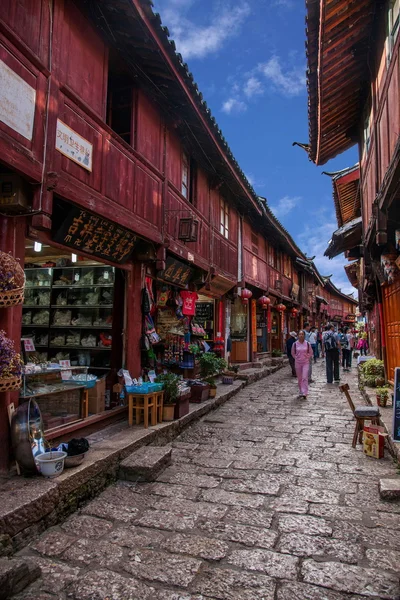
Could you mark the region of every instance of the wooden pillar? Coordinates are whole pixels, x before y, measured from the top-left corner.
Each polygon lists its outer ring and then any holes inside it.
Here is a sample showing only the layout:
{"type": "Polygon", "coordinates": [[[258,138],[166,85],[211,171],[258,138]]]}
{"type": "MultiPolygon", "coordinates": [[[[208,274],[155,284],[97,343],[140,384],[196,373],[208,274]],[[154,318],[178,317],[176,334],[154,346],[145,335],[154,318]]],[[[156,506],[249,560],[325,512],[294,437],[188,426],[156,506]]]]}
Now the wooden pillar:
{"type": "Polygon", "coordinates": [[[125,355],[126,367],[134,378],[141,375],[141,358],[140,341],[142,333],[142,324],[143,318],[141,308],[142,268],[141,263],[134,263],[131,270],[128,275],[128,281],[126,293],[126,302],[125,355]]]}
{"type": "MultiPolygon", "coordinates": [[[[22,267],[24,266],[25,244],[26,220],[24,217],[12,218],[0,217],[0,250],[4,252],[11,253],[13,257],[19,259],[22,267]]],[[[11,454],[10,439],[10,433],[8,417],[8,406],[12,401],[17,407],[19,394],[18,392],[0,393],[0,472],[8,472],[11,454]]],[[[22,305],[9,308],[0,308],[0,330],[4,330],[9,338],[13,340],[17,351],[20,351],[20,344],[22,320],[22,305]]]]}

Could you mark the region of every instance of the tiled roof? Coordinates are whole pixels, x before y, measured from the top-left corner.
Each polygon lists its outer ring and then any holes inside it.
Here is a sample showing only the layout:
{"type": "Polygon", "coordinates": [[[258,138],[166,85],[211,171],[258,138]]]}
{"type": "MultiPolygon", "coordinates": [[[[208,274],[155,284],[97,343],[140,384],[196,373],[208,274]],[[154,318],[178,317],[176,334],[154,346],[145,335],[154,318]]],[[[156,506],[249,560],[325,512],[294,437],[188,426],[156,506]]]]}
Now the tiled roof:
{"type": "Polygon", "coordinates": [[[336,172],[323,172],[332,178],[333,192],[333,196],[338,226],[341,227],[361,215],[360,169],[358,163],[352,167],[336,172]]]}

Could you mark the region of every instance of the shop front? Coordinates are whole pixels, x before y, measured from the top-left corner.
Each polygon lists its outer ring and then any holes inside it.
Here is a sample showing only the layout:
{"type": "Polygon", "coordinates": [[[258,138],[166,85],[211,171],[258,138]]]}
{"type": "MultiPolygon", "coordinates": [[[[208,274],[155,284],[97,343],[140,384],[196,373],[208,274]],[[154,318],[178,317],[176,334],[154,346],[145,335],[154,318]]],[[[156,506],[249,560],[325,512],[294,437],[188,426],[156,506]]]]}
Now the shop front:
{"type": "MultiPolygon", "coordinates": [[[[54,439],[90,425],[104,421],[125,411],[125,398],[116,387],[119,369],[127,367],[128,348],[138,344],[139,336],[132,340],[132,327],[128,324],[127,308],[134,298],[132,277],[133,269],[132,259],[137,239],[132,232],[108,220],[59,198],[55,198],[51,233],[37,231],[28,227],[24,256],[25,292],[21,323],[21,347],[25,365],[19,403],[35,399],[41,411],[47,439],[54,439]]],[[[134,283],[140,291],[140,279],[134,283]]],[[[139,375],[141,365],[136,365],[139,375]]]]}

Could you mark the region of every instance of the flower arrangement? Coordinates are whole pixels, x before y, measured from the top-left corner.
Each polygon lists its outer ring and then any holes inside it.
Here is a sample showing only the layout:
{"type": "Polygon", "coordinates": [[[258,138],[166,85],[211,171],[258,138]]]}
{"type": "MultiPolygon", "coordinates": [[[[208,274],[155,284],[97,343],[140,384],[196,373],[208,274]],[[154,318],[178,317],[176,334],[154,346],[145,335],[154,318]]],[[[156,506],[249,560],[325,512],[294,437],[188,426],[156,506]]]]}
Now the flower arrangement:
{"type": "Polygon", "coordinates": [[[8,307],[24,303],[23,302],[24,295],[25,275],[23,269],[17,260],[9,254],[0,251],[0,307],[8,307]]]}
{"type": "Polygon", "coordinates": [[[20,354],[15,351],[13,341],[6,337],[5,331],[0,331],[0,379],[20,378],[23,364],[20,354]]]}

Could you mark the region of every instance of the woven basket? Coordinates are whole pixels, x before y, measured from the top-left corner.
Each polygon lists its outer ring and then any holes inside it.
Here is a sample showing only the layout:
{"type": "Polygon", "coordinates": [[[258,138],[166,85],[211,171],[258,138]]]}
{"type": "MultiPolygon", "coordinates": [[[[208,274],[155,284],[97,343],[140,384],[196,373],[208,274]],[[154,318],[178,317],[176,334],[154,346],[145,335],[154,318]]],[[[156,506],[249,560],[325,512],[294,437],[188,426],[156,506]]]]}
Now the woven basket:
{"type": "Polygon", "coordinates": [[[5,378],[0,378],[0,392],[6,392],[20,389],[20,388],[22,384],[22,380],[21,376],[13,376],[15,377],[5,378]]]}
{"type": "Polygon", "coordinates": [[[21,266],[17,260],[9,254],[0,251],[0,271],[5,273],[9,272],[13,274],[13,279],[12,283],[14,287],[13,289],[5,291],[0,291],[0,307],[8,307],[21,304],[23,303],[24,297],[25,274],[21,266]]]}

